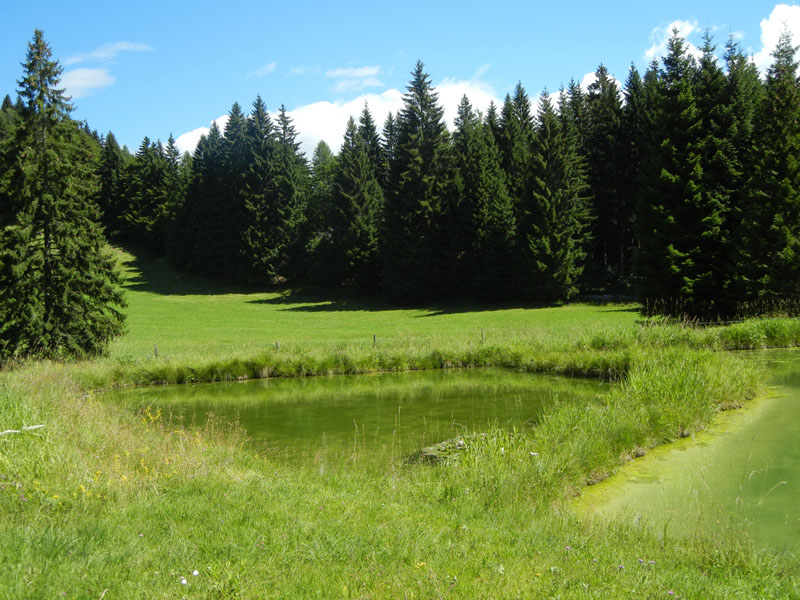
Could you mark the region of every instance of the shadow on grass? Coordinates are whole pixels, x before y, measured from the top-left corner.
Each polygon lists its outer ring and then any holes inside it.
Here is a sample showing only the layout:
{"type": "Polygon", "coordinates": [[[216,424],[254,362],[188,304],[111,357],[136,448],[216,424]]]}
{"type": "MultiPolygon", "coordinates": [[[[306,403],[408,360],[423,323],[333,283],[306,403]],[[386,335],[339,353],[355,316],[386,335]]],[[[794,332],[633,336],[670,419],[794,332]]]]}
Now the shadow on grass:
{"type": "MultiPolygon", "coordinates": [[[[518,300],[491,301],[456,298],[444,298],[415,303],[399,303],[378,295],[359,295],[354,289],[302,287],[292,289],[267,285],[258,287],[217,280],[197,275],[178,272],[165,258],[155,256],[147,250],[135,245],[126,245],[122,248],[126,254],[121,257],[121,265],[125,273],[125,289],[164,295],[184,296],[189,295],[271,294],[270,296],[247,300],[246,303],[276,306],[280,310],[311,313],[320,312],[372,312],[406,310],[416,310],[421,312],[415,318],[426,318],[461,313],[490,312],[517,309],[551,308],[555,305],[537,305],[518,300]]],[[[638,308],[606,303],[601,310],[612,312],[637,312],[638,308]]]]}
{"type": "Polygon", "coordinates": [[[422,312],[414,318],[423,318],[460,313],[483,312],[539,307],[517,301],[492,302],[463,299],[449,299],[445,298],[425,302],[404,304],[392,301],[378,295],[358,296],[354,291],[338,289],[321,290],[310,288],[283,290],[279,295],[267,298],[255,299],[248,302],[255,304],[274,305],[288,305],[283,310],[297,312],[332,312],[355,311],[372,312],[381,311],[414,310],[422,312]]]}
{"type": "Polygon", "coordinates": [[[120,263],[124,273],[124,287],[129,290],[153,293],[161,295],[207,295],[250,294],[273,290],[258,289],[230,282],[211,279],[198,275],[179,272],[164,258],[155,256],[147,250],[137,246],[127,244],[120,248],[129,255],[124,255],[120,263]]]}

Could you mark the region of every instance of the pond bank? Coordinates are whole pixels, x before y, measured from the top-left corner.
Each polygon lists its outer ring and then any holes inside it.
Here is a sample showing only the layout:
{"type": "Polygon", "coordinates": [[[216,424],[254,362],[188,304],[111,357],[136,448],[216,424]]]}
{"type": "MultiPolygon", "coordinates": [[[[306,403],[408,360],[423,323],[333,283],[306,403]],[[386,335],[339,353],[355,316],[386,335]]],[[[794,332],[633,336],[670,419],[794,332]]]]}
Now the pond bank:
{"type": "Polygon", "coordinates": [[[800,494],[800,447],[796,444],[800,436],[800,351],[772,351],[749,359],[767,365],[769,379],[778,384],[769,395],[739,410],[720,413],[708,429],[686,439],[654,449],[645,456],[630,463],[609,479],[585,489],[575,503],[578,513],[589,518],[612,519],[647,527],[662,537],[707,534],[723,530],[750,540],[757,546],[767,546],[776,550],[800,551],[800,510],[796,501],[800,494]]]}

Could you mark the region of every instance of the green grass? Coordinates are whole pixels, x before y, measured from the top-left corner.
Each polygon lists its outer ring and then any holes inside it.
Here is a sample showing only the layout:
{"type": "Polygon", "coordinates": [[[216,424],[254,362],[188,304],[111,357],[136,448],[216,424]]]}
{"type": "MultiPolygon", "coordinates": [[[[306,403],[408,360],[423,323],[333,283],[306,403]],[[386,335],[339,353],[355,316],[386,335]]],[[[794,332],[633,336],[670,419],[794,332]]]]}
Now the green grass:
{"type": "Polygon", "coordinates": [[[129,334],[114,344],[108,356],[78,364],[28,363],[0,373],[0,429],[43,423],[45,428],[0,439],[0,598],[408,598],[621,597],[786,598],[800,594],[797,561],[746,545],[732,532],[701,538],[664,539],[636,526],[582,522],[569,511],[569,498],[649,448],[703,428],[720,408],[739,406],[761,391],[759,371],[735,355],[711,350],[799,344],[800,332],[793,320],[754,320],[730,328],[692,329],[675,326],[640,327],[629,307],[570,306],[555,308],[433,306],[420,309],[400,308],[339,297],[326,303],[294,293],[257,294],[175,276],[161,262],[136,261],[129,292],[129,334]],[[530,370],[611,376],[621,381],[609,395],[588,405],[556,404],[533,430],[497,430],[475,440],[458,461],[429,465],[379,461],[361,453],[321,454],[305,465],[291,465],[255,454],[234,424],[212,421],[193,429],[170,423],[158,412],[131,413],[90,393],[94,387],[132,383],[419,368],[491,364],[530,370]]]}
{"type": "Polygon", "coordinates": [[[534,310],[513,305],[489,305],[476,308],[473,304],[448,301],[423,307],[398,307],[377,299],[365,300],[343,293],[321,297],[301,291],[285,290],[270,293],[254,292],[186,275],[178,275],[162,260],[137,260],[131,254],[117,250],[128,281],[128,334],[113,343],[109,352],[111,358],[122,361],[140,361],[152,355],[157,344],[160,358],[196,361],[204,356],[217,358],[248,358],[274,348],[277,341],[281,347],[326,348],[372,348],[374,335],[379,347],[424,346],[438,343],[473,344],[481,339],[481,328],[487,344],[503,344],[516,340],[539,340],[569,344],[588,332],[620,327],[633,328],[638,316],[633,306],[596,306],[575,305],[534,310]]]}

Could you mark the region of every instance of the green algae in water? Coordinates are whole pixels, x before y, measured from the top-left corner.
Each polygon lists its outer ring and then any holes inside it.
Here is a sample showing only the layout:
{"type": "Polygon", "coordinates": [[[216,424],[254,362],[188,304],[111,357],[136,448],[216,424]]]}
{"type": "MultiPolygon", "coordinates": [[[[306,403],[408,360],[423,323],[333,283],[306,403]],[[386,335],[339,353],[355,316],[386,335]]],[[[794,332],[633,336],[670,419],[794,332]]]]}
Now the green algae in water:
{"type": "Polygon", "coordinates": [[[626,520],[648,526],[666,535],[712,534],[718,530],[752,538],[757,546],[800,551],[800,403],[800,351],[767,351],[749,354],[752,360],[764,361],[774,385],[772,396],[740,410],[721,413],[708,431],[652,451],[622,468],[618,474],[595,486],[589,487],[576,503],[581,513],[626,520]]]}
{"type": "Polygon", "coordinates": [[[544,409],[556,401],[591,401],[607,391],[608,385],[594,381],[521,373],[499,369],[466,369],[342,376],[258,380],[254,381],[139,388],[112,393],[117,400],[133,410],[161,409],[164,417],[176,423],[203,424],[209,413],[238,422],[252,440],[253,447],[290,460],[303,460],[323,456],[345,459],[356,454],[380,458],[406,456],[440,441],[485,430],[491,426],[518,427],[535,424],[544,409]]]}

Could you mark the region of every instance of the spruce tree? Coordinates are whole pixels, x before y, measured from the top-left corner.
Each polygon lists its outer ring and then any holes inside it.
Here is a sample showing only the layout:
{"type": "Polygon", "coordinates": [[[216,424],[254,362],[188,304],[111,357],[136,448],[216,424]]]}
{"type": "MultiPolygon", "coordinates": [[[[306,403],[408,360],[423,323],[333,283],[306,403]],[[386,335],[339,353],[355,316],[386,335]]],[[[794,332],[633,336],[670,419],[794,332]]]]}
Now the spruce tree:
{"type": "Polygon", "coordinates": [[[586,98],[586,114],[584,150],[588,168],[588,181],[592,196],[592,220],[587,260],[588,277],[594,285],[603,288],[618,286],[619,278],[627,274],[627,265],[632,245],[632,229],[633,211],[629,196],[624,195],[621,188],[626,168],[622,132],[622,104],[618,87],[602,63],[595,73],[597,79],[589,86],[586,98]]]}
{"type": "Polygon", "coordinates": [[[96,202],[101,212],[102,221],[108,235],[112,237],[118,234],[122,226],[121,219],[125,209],[126,191],[126,182],[125,171],[129,161],[119,146],[113,133],[109,131],[103,142],[98,169],[99,185],[96,202]]]}
{"type": "Polygon", "coordinates": [[[318,241],[319,236],[327,234],[330,208],[332,200],[337,159],[328,145],[324,140],[320,140],[313,153],[311,162],[308,207],[306,212],[307,226],[313,238],[318,241]]]}
{"type": "Polygon", "coordinates": [[[367,104],[366,103],[359,119],[358,128],[358,134],[365,144],[369,155],[371,165],[376,178],[379,182],[384,181],[388,170],[388,163],[381,138],[377,130],[377,128],[367,104]]]}
{"type": "Polygon", "coordinates": [[[675,30],[668,43],[668,51],[659,74],[660,96],[655,125],[658,144],[654,154],[653,178],[649,180],[639,208],[639,252],[637,258],[638,290],[640,299],[648,310],[681,314],[690,308],[688,304],[694,293],[694,275],[692,268],[698,249],[697,243],[702,225],[696,219],[697,214],[694,208],[702,204],[701,182],[702,170],[699,148],[701,122],[697,108],[695,95],[696,61],[688,52],[685,42],[675,30]]]}
{"type": "MultiPolygon", "coordinates": [[[[568,300],[578,292],[577,282],[582,270],[582,261],[585,255],[583,244],[589,216],[587,203],[584,165],[578,150],[577,133],[570,125],[570,119],[561,120],[545,91],[540,99],[536,131],[531,156],[531,174],[527,192],[519,208],[518,241],[523,267],[521,286],[523,293],[529,300],[548,303],[568,300]]],[[[565,113],[566,100],[562,94],[561,113],[565,113]]]]}
{"type": "Polygon", "coordinates": [[[739,43],[730,38],[727,44],[725,56],[726,70],[727,103],[730,108],[731,123],[728,132],[728,138],[733,150],[730,168],[732,178],[729,183],[730,193],[729,217],[730,235],[728,248],[733,271],[728,296],[733,297],[737,312],[757,309],[761,288],[759,281],[764,275],[762,254],[764,241],[758,226],[762,198],[758,192],[757,166],[759,162],[759,155],[756,134],[756,122],[764,97],[764,87],[755,64],[746,56],[739,43]]]}
{"type": "Polygon", "coordinates": [[[17,83],[23,104],[20,123],[8,150],[9,168],[3,173],[1,185],[6,195],[0,219],[0,360],[27,356],[60,357],[84,356],[101,352],[110,339],[122,332],[124,317],[119,310],[123,302],[114,260],[107,251],[97,208],[92,199],[95,190],[93,145],[87,144],[79,127],[69,116],[72,108],[59,85],[62,67],[51,58],[52,53],[40,30],[36,30],[27,50],[23,78],[17,83]]]}
{"type": "MultiPolygon", "coordinates": [[[[629,254],[622,262],[622,273],[627,277],[632,276],[638,245],[636,235],[636,226],[638,215],[638,207],[646,201],[646,185],[648,178],[656,176],[649,171],[655,151],[655,138],[653,134],[655,109],[654,102],[650,101],[645,82],[636,68],[632,64],[623,91],[625,99],[620,126],[620,159],[618,188],[621,202],[626,203],[630,210],[629,237],[628,242],[629,254]]],[[[657,81],[657,74],[649,81],[657,81]]]]}
{"type": "Polygon", "coordinates": [[[121,212],[120,226],[121,236],[125,240],[141,243],[157,254],[164,254],[164,233],[161,226],[166,195],[165,186],[167,171],[167,162],[164,155],[164,150],[160,141],[152,142],[145,136],[132,162],[127,166],[125,176],[125,205],[121,212]]]}
{"type": "Polygon", "coordinates": [[[422,62],[418,60],[404,98],[404,106],[397,119],[397,139],[394,157],[390,165],[390,184],[385,206],[384,230],[382,235],[383,287],[390,296],[406,301],[427,299],[438,296],[445,292],[449,283],[450,271],[449,243],[446,239],[445,222],[447,217],[450,174],[449,163],[449,135],[444,123],[443,110],[438,104],[438,97],[431,85],[429,75],[425,73],[422,62]]]}
{"type": "Polygon", "coordinates": [[[272,256],[269,268],[272,278],[278,280],[283,280],[299,276],[306,265],[306,258],[305,254],[306,242],[303,238],[309,179],[308,165],[296,139],[297,133],[283,105],[279,110],[276,126],[276,147],[273,189],[277,218],[268,232],[272,256]]]}
{"type": "Polygon", "coordinates": [[[185,263],[190,270],[212,276],[224,276],[224,266],[219,263],[219,256],[216,250],[217,223],[219,219],[219,200],[224,190],[224,140],[216,122],[213,122],[208,133],[200,138],[194,153],[192,178],[188,188],[186,201],[178,221],[182,231],[179,235],[188,241],[185,246],[186,252],[181,256],[176,256],[178,264],[185,263]]]}
{"type": "MultiPolygon", "coordinates": [[[[590,126],[590,119],[588,99],[579,82],[572,79],[569,83],[566,92],[567,96],[566,109],[562,116],[569,116],[571,122],[576,134],[576,138],[580,152],[585,156],[588,154],[587,139],[590,126]]],[[[604,75],[608,78],[608,74],[603,66],[604,75]]],[[[608,80],[603,87],[608,88],[608,80]]]]}
{"type": "Polygon", "coordinates": [[[391,182],[390,177],[391,173],[390,168],[391,164],[395,161],[398,143],[398,134],[397,121],[391,112],[389,112],[383,126],[381,139],[382,143],[383,153],[386,163],[385,177],[380,181],[384,190],[384,194],[388,195],[391,182]]]}
{"type": "Polygon", "coordinates": [[[335,183],[332,196],[331,227],[332,231],[331,246],[331,268],[337,283],[355,286],[363,291],[375,291],[379,283],[378,236],[383,200],[383,194],[375,172],[374,158],[370,147],[352,118],[348,121],[343,144],[336,165],[335,183]]]}
{"type": "Polygon", "coordinates": [[[758,199],[752,219],[756,233],[750,238],[762,240],[756,268],[758,272],[754,278],[759,299],[771,302],[779,300],[795,299],[800,291],[800,88],[796,50],[789,31],[784,29],[773,55],[774,59],[766,74],[764,100],[758,115],[756,135],[758,147],[754,191],[758,199]]]}
{"type": "Polygon", "coordinates": [[[712,318],[729,316],[735,312],[737,301],[731,289],[734,276],[734,255],[731,246],[736,243],[731,237],[732,186],[741,181],[736,153],[732,140],[737,125],[730,100],[726,77],[718,64],[711,36],[707,30],[695,80],[696,105],[700,122],[698,130],[697,154],[700,160],[700,203],[690,207],[688,217],[698,224],[690,255],[691,264],[687,266],[685,278],[691,281],[692,291],[687,300],[688,309],[693,314],[712,318]]]}
{"type": "Polygon", "coordinates": [[[278,214],[274,191],[274,171],[276,164],[276,134],[274,125],[263,100],[259,94],[253,103],[251,112],[247,122],[247,170],[244,181],[245,197],[244,205],[247,224],[243,232],[243,242],[245,259],[242,266],[245,277],[258,282],[267,282],[274,276],[271,229],[278,223],[278,214]]]}
{"type": "Polygon", "coordinates": [[[500,155],[489,127],[481,122],[480,116],[474,111],[465,95],[459,106],[453,138],[455,217],[450,221],[460,229],[458,252],[461,257],[459,270],[464,281],[465,291],[474,296],[486,298],[507,298],[511,292],[513,266],[515,223],[512,201],[506,189],[505,176],[500,165],[500,155]]]}
{"type": "Polygon", "coordinates": [[[506,176],[507,187],[516,207],[518,206],[526,192],[526,187],[529,176],[530,155],[534,132],[533,119],[531,113],[529,97],[519,82],[515,89],[514,96],[507,95],[501,109],[499,127],[498,146],[501,152],[502,166],[506,176]]]}

